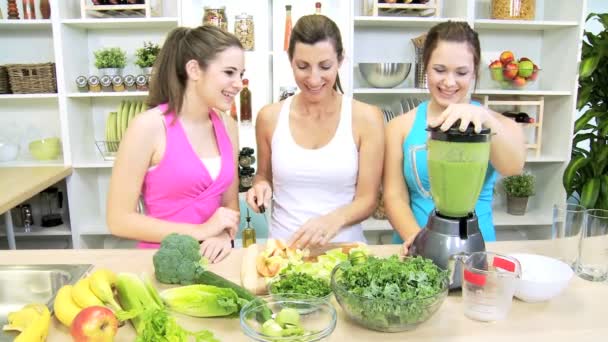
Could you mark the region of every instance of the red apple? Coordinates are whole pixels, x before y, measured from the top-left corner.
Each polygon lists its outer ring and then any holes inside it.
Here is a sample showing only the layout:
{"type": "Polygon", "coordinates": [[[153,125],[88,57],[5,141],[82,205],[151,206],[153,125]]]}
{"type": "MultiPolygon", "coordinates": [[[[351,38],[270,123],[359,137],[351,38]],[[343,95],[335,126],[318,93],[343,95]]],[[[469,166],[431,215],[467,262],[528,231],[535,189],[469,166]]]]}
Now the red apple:
{"type": "Polygon", "coordinates": [[[71,327],[71,333],[74,342],[112,342],[117,332],[118,326],[118,321],[114,313],[108,308],[101,306],[91,306],[80,311],[76,317],[75,317],[71,327]]]}
{"type": "Polygon", "coordinates": [[[512,84],[513,86],[517,88],[523,88],[526,84],[526,79],[520,76],[517,76],[513,79],[512,84]]]}
{"type": "Polygon", "coordinates": [[[503,73],[504,78],[509,79],[513,79],[517,76],[519,67],[517,63],[515,62],[511,62],[507,64],[506,64],[504,68],[503,73]]]}
{"type": "Polygon", "coordinates": [[[493,80],[497,81],[501,81],[504,79],[503,76],[502,72],[503,68],[503,64],[498,60],[494,60],[489,66],[491,72],[491,76],[493,80]]]}
{"type": "Polygon", "coordinates": [[[504,64],[502,65],[506,65],[511,62],[515,60],[514,54],[510,51],[503,51],[500,56],[500,61],[504,64]]]}
{"type": "Polygon", "coordinates": [[[539,70],[538,66],[534,64],[533,67],[533,71],[531,75],[526,79],[529,81],[535,81],[537,79],[539,70]]]}

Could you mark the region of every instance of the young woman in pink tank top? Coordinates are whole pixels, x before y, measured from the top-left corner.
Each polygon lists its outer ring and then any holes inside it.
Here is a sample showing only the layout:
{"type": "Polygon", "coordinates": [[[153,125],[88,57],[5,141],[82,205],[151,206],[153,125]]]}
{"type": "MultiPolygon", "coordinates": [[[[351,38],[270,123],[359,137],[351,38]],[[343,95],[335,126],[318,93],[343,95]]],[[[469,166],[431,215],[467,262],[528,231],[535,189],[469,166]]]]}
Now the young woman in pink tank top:
{"type": "Polygon", "coordinates": [[[170,233],[188,234],[201,242],[201,253],[213,262],[218,262],[230,253],[232,240],[238,229],[239,220],[237,163],[238,147],[236,122],[229,118],[224,118],[214,110],[227,111],[242,87],[242,77],[244,70],[244,55],[242,45],[235,36],[212,26],[202,26],[195,28],[176,27],[167,37],[154,66],[149,96],[147,102],[151,109],[137,116],[131,124],[121,142],[113,168],[107,204],[107,222],[112,235],[139,240],[139,248],[156,248],[161,240],[170,233]],[[146,213],[141,213],[136,210],[140,196],[144,202],[146,213]]]}

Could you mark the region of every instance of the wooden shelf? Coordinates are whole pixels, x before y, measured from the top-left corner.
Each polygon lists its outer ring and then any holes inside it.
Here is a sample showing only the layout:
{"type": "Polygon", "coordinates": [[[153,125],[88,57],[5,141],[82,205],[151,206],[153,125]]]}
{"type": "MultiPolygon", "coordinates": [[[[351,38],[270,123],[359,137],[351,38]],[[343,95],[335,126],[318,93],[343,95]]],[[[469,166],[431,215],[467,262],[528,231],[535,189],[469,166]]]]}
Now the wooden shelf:
{"type": "Polygon", "coordinates": [[[524,216],[511,215],[506,212],[506,207],[501,207],[497,208],[493,208],[493,220],[495,226],[524,226],[547,225],[552,225],[552,211],[550,208],[542,209],[529,209],[524,216]]]}
{"type": "Polygon", "coordinates": [[[425,17],[398,17],[376,16],[356,16],[354,19],[354,28],[371,27],[394,27],[427,28],[427,29],[435,25],[449,20],[456,21],[465,21],[465,18],[447,18],[425,17]]]}
{"type": "MultiPolygon", "coordinates": [[[[67,224],[63,224],[55,227],[50,227],[32,226],[30,232],[25,232],[25,229],[21,227],[15,227],[14,229],[15,237],[25,237],[58,236],[71,236],[71,231],[67,224]]],[[[0,232],[0,236],[6,236],[6,230],[2,229],[0,232]]]]}
{"type": "Polygon", "coordinates": [[[393,229],[388,220],[381,220],[375,219],[370,217],[362,222],[362,226],[364,231],[392,231],[393,229]]]}
{"type": "Polygon", "coordinates": [[[55,93],[40,93],[38,94],[0,94],[0,100],[11,100],[32,99],[57,99],[59,94],[55,93]]]}
{"type": "Polygon", "coordinates": [[[416,88],[355,88],[353,91],[354,94],[427,94],[429,93],[428,89],[416,88]]]}
{"type": "Polygon", "coordinates": [[[473,93],[479,95],[510,95],[533,96],[568,96],[572,95],[572,91],[565,91],[543,90],[515,90],[493,89],[478,89],[473,93]]]}

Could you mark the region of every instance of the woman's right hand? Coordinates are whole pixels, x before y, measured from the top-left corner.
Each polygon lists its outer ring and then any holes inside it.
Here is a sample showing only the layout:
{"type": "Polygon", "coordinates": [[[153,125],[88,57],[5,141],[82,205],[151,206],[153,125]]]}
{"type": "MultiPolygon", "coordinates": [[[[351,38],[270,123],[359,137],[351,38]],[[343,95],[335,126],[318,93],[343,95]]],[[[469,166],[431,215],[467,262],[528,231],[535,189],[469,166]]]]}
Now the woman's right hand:
{"type": "MultiPolygon", "coordinates": [[[[238,231],[240,220],[240,213],[232,209],[225,207],[219,207],[209,219],[204,223],[202,228],[205,230],[205,236],[214,236],[226,231],[229,235],[232,240],[238,231]]],[[[196,238],[200,241],[206,239],[202,238],[196,238]]]]}
{"type": "Polygon", "coordinates": [[[268,182],[264,181],[260,182],[256,183],[253,187],[249,189],[246,195],[246,201],[250,208],[251,208],[257,213],[261,212],[260,208],[263,206],[265,208],[269,208],[272,196],[272,190],[268,182]]]}
{"type": "Polygon", "coordinates": [[[409,251],[409,248],[413,242],[420,231],[419,231],[414,234],[410,235],[405,241],[403,244],[403,246],[402,255],[407,256],[409,251]]]}

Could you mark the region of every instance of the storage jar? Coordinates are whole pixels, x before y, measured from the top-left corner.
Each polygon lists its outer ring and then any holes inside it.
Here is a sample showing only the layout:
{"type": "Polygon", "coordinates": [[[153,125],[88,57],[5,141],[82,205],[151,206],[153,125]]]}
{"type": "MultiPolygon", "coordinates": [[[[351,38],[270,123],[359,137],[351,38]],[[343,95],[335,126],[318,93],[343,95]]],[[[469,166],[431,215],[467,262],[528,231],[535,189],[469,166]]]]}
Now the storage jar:
{"type": "Polygon", "coordinates": [[[491,15],[492,19],[512,19],[529,20],[533,20],[535,17],[536,0],[492,0],[491,15]]]}

